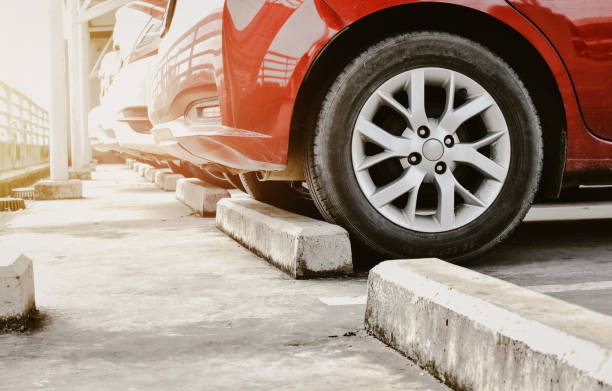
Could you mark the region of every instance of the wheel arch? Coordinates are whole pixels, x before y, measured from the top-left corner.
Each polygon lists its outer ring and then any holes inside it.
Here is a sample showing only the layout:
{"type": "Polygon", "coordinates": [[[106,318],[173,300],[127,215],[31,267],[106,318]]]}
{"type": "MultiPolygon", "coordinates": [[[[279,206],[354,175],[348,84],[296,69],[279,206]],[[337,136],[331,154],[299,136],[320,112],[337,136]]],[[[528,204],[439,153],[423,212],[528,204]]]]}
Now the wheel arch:
{"type": "Polygon", "coordinates": [[[395,6],[372,13],[349,25],[336,35],[319,53],[309,68],[297,94],[291,125],[289,157],[300,156],[308,131],[314,128],[319,107],[333,82],[342,69],[365,48],[386,37],[412,31],[440,31],[459,35],[481,44],[506,61],[517,73],[530,93],[540,119],[544,137],[544,163],[539,195],[545,198],[557,198],[562,186],[567,152],[567,124],[563,99],[552,71],[538,50],[520,33],[495,17],[471,8],[445,3],[414,3],[395,6]]]}

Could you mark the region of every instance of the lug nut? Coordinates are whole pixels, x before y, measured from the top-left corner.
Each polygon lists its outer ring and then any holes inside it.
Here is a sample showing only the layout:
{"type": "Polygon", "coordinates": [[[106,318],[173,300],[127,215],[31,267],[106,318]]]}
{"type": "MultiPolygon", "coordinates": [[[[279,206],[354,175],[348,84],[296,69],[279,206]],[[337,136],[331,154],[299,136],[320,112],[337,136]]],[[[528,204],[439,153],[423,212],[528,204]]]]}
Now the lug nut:
{"type": "Polygon", "coordinates": [[[454,138],[451,136],[449,135],[445,137],[444,142],[445,146],[449,148],[453,147],[455,142],[454,138]]]}
{"type": "Polygon", "coordinates": [[[443,162],[438,162],[435,167],[435,171],[437,174],[441,174],[445,173],[446,169],[447,168],[445,163],[443,162]]]}
{"type": "Polygon", "coordinates": [[[416,153],[411,153],[408,157],[408,162],[413,165],[417,165],[421,162],[422,158],[421,155],[415,152],[416,153]]]}
{"type": "Polygon", "coordinates": [[[422,126],[418,128],[417,133],[421,138],[428,138],[430,134],[430,131],[428,127],[426,126],[422,126]]]}

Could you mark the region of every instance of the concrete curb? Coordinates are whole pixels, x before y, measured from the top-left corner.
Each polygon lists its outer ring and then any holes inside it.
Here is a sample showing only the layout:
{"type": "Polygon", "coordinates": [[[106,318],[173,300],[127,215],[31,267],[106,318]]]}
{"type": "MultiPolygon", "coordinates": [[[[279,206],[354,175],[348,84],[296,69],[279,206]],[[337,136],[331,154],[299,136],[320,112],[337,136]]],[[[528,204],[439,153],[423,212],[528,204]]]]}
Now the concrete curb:
{"type": "Polygon", "coordinates": [[[176,191],[176,185],[178,180],[183,179],[183,176],[179,174],[175,174],[171,172],[165,171],[159,171],[155,173],[155,182],[158,187],[165,191],[176,191]]]}
{"type": "Polygon", "coordinates": [[[0,173],[0,198],[11,194],[12,189],[19,187],[23,187],[31,185],[37,181],[49,176],[50,170],[49,164],[46,164],[28,168],[8,171],[0,173]]]}
{"type": "Polygon", "coordinates": [[[179,179],[176,184],[176,198],[188,206],[202,216],[214,216],[217,210],[217,202],[225,198],[229,198],[230,194],[227,190],[216,187],[198,179],[192,178],[186,178],[182,179],[179,179]]]}
{"type": "Polygon", "coordinates": [[[347,274],[353,272],[350,242],[348,233],[338,226],[285,211],[251,199],[223,199],[217,205],[217,213],[216,222],[217,228],[295,278],[305,278],[347,274]]]}
{"type": "Polygon", "coordinates": [[[612,318],[531,290],[435,259],[384,262],[371,270],[368,281],[368,295],[365,319],[366,330],[415,361],[455,390],[612,390],[612,318]]]}
{"type": "Polygon", "coordinates": [[[35,309],[35,299],[32,261],[24,255],[8,249],[4,248],[0,251],[0,332],[23,331],[27,329],[30,316],[35,309]]]}
{"type": "Polygon", "coordinates": [[[34,186],[35,192],[34,200],[51,200],[74,199],[78,199],[83,198],[83,183],[79,180],[73,180],[59,181],[46,180],[37,182],[34,186]]]}

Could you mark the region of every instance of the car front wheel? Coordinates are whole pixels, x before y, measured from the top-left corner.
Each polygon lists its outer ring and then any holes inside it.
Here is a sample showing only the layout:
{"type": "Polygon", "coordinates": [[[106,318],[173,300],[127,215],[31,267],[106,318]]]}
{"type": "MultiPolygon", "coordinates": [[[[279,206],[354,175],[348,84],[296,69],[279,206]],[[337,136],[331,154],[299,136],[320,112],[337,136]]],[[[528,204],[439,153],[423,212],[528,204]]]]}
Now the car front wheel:
{"type": "Polygon", "coordinates": [[[499,57],[475,42],[446,33],[423,32],[399,35],[385,40],[367,49],[339,75],[324,100],[317,124],[306,149],[306,175],[313,198],[322,215],[330,222],[344,226],[354,238],[387,258],[438,257],[453,261],[460,261],[480,255],[504,239],[523,218],[531,204],[538,185],[543,153],[540,127],[536,111],[527,91],[514,71],[499,57]]]}

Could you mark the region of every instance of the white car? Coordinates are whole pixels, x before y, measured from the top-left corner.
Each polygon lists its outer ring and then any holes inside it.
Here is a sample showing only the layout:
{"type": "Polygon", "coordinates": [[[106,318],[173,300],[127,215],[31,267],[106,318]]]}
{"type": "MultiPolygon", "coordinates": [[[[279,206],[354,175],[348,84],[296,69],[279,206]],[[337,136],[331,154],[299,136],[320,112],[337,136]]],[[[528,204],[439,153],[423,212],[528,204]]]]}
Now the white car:
{"type": "Polygon", "coordinates": [[[117,11],[115,29],[113,39],[118,50],[106,54],[101,63],[98,75],[101,81],[100,105],[92,110],[89,115],[89,127],[93,136],[99,139],[97,149],[115,151],[162,164],[170,157],[156,143],[150,132],[152,126],[149,121],[147,108],[148,86],[147,77],[150,67],[155,65],[157,50],[156,33],[161,26],[164,9],[160,4],[137,1],[128,4],[117,11]]]}

